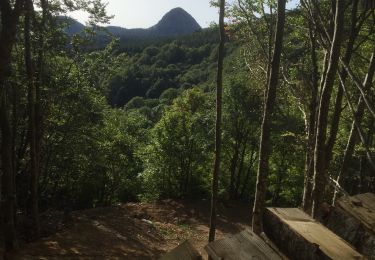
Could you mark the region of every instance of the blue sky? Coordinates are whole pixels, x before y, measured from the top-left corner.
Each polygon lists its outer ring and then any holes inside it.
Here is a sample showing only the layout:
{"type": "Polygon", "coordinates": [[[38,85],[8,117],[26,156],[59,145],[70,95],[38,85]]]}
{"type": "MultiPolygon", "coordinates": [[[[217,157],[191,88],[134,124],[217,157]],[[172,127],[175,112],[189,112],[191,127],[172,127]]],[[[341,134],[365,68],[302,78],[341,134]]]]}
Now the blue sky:
{"type": "MultiPolygon", "coordinates": [[[[147,28],[157,23],[166,12],[176,7],[181,7],[192,15],[202,27],[208,27],[212,21],[218,21],[218,14],[217,9],[210,6],[210,0],[105,0],[108,4],[107,9],[107,14],[116,16],[112,20],[110,24],[115,26],[119,26],[129,28],[147,28]]],[[[72,13],[72,16],[83,24],[88,16],[81,12],[72,13]]],[[[293,0],[289,1],[288,8],[290,8],[298,2],[297,0],[293,0]]],[[[230,3],[235,0],[226,0],[230,3]]]]}

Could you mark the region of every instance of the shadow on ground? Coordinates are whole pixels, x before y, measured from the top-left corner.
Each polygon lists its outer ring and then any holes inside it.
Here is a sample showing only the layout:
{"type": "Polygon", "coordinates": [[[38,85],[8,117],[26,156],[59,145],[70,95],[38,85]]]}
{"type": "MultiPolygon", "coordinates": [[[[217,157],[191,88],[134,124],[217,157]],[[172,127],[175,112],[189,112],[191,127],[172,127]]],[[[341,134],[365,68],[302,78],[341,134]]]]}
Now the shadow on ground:
{"type": "MultiPolygon", "coordinates": [[[[11,259],[157,259],[166,252],[185,240],[189,238],[201,253],[207,241],[209,219],[209,201],[179,201],[167,200],[156,203],[130,203],[114,207],[94,209],[72,213],[72,222],[61,231],[51,236],[26,245],[22,250],[13,254],[11,259]]],[[[218,215],[218,228],[217,237],[221,238],[229,234],[234,234],[244,229],[250,220],[250,209],[249,205],[237,203],[220,204],[218,215]]]]}

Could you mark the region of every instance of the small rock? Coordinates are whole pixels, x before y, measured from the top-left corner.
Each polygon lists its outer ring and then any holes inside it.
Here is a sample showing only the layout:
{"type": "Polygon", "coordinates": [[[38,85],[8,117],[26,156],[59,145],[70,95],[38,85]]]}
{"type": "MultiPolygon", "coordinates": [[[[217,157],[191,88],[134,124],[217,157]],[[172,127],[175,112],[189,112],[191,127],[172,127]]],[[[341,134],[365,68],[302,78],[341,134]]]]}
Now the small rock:
{"type": "Polygon", "coordinates": [[[141,221],[146,223],[150,225],[153,225],[153,222],[149,220],[145,219],[141,219],[141,221]]]}

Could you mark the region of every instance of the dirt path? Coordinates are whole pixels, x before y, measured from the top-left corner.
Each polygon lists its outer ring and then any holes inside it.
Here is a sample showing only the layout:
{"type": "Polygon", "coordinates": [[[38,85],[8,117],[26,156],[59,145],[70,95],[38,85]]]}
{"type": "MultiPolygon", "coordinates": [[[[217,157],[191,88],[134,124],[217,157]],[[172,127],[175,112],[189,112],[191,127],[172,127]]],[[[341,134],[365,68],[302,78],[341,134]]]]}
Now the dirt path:
{"type": "MultiPolygon", "coordinates": [[[[203,248],[207,243],[209,216],[209,206],[207,201],[179,202],[168,200],[156,204],[142,203],[131,203],[113,207],[88,210],[73,213],[71,223],[63,230],[51,236],[27,245],[20,251],[13,255],[13,259],[117,259],[157,259],[166,252],[188,239],[204,254],[203,248]]],[[[217,238],[230,234],[234,234],[244,229],[249,222],[249,206],[244,204],[234,204],[230,205],[220,205],[217,238]]]]}

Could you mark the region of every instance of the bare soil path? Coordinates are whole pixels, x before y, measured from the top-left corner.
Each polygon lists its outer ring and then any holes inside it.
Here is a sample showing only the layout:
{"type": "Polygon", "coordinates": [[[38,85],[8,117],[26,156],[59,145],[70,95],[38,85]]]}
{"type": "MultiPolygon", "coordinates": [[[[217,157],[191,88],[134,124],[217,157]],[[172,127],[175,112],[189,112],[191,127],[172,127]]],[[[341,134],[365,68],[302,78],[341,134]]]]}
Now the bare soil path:
{"type": "MultiPolygon", "coordinates": [[[[198,250],[204,254],[203,248],[207,243],[209,219],[209,201],[179,201],[167,200],[156,203],[130,203],[108,208],[102,208],[80,211],[72,213],[72,220],[66,225],[64,229],[53,235],[23,246],[21,250],[12,254],[12,259],[23,259],[27,260],[42,259],[156,259],[188,238],[198,250]]],[[[250,208],[249,204],[229,203],[220,205],[217,238],[223,237],[229,234],[234,234],[244,229],[250,222],[250,208]]]]}

